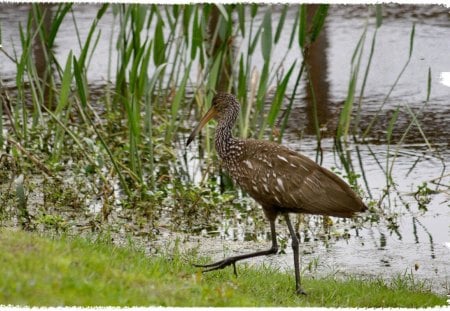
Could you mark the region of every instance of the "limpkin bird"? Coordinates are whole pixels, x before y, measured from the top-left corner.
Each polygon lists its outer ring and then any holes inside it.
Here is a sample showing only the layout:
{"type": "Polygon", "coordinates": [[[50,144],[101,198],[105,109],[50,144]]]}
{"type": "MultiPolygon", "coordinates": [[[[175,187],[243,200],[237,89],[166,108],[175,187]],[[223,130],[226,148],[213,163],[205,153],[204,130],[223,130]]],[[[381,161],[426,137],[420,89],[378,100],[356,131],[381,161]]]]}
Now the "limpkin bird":
{"type": "Polygon", "coordinates": [[[186,147],[210,119],[215,118],[218,122],[215,133],[215,147],[222,161],[222,166],[236,183],[260,204],[270,224],[272,245],[270,249],[231,257],[210,264],[194,266],[205,268],[203,272],[222,269],[232,264],[236,275],[236,268],[235,263],[240,260],[258,256],[276,254],[278,250],[275,225],[275,221],[278,215],[283,215],[287,224],[292,240],[296,286],[296,293],[305,294],[300,283],[299,254],[299,242],[289,217],[289,213],[301,213],[325,215],[341,217],[352,217],[355,213],[364,211],[368,208],[363,202],[347,184],[332,172],[320,166],[307,157],[274,142],[249,139],[237,139],[232,136],[232,128],[239,114],[240,105],[234,95],[226,93],[219,93],[214,96],[211,107],[191,134],[187,141],[186,147]]]}

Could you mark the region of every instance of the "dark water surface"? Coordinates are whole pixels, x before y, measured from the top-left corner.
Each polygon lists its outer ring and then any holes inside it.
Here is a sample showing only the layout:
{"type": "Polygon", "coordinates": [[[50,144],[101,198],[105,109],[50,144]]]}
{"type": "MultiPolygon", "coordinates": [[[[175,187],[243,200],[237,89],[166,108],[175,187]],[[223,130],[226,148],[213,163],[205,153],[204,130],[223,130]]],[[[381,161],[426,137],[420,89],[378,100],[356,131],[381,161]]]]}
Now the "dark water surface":
{"type": "MultiPolygon", "coordinates": [[[[416,278],[429,280],[434,291],[448,293],[450,286],[450,150],[450,88],[440,82],[441,73],[450,71],[450,15],[448,9],[437,6],[390,6],[384,9],[385,18],[377,34],[375,49],[362,103],[360,128],[365,129],[376,113],[380,115],[368,139],[371,144],[359,146],[370,191],[374,198],[379,198],[386,184],[384,170],[387,159],[392,160],[397,151],[393,175],[402,199],[411,205],[408,211],[401,203],[398,194],[392,193],[391,204],[384,207],[388,213],[398,214],[399,236],[388,229],[386,223],[362,227],[357,238],[351,229],[351,239],[341,239],[327,243],[312,240],[302,245],[304,252],[302,262],[304,267],[311,262],[318,263],[311,275],[340,274],[355,274],[391,277],[399,273],[413,274],[416,278]],[[386,128],[393,113],[399,106],[401,111],[394,132],[394,142],[398,141],[412,120],[407,107],[416,113],[423,132],[432,148],[432,151],[415,125],[400,147],[392,146],[388,155],[386,141],[386,128]],[[437,193],[430,196],[427,213],[420,210],[413,194],[424,181],[437,193]],[[385,105],[378,111],[408,58],[411,30],[414,21],[415,25],[414,49],[409,65],[385,105]],[[431,70],[431,97],[426,103],[428,70],[431,70]]],[[[374,31],[374,18],[365,18],[373,13],[364,6],[331,6],[324,32],[320,40],[320,50],[311,61],[315,65],[312,70],[319,87],[318,96],[319,121],[323,128],[324,167],[343,169],[337,164],[331,137],[335,129],[348,87],[352,54],[367,21],[368,27],[359,81],[363,76],[374,31]]],[[[255,222],[263,221],[262,211],[260,220],[246,218],[246,214],[237,214],[233,217],[223,220],[216,237],[198,238],[187,238],[188,245],[198,246],[208,254],[218,258],[236,251],[251,251],[269,246],[268,226],[256,229],[255,222]],[[256,237],[256,241],[248,241],[248,233],[256,237]]],[[[310,97],[303,86],[296,97],[287,132],[283,143],[313,158],[316,152],[310,97]]],[[[87,75],[93,86],[105,84],[108,77],[108,60],[111,59],[111,68],[115,68],[116,52],[110,42],[111,31],[116,31],[110,9],[99,22],[102,34],[87,75]]],[[[29,8],[25,5],[0,4],[0,17],[3,49],[11,55],[20,53],[18,21],[25,25],[29,8]]],[[[56,39],[58,60],[64,64],[70,50],[77,54],[80,50],[71,18],[66,18],[56,39]]],[[[75,17],[83,42],[99,6],[94,5],[74,5],[75,17]]],[[[285,31],[276,50],[280,57],[274,57],[274,66],[278,66],[281,56],[287,55],[282,65],[287,70],[296,59],[298,66],[300,53],[297,47],[285,54],[290,34],[285,31]]],[[[15,65],[0,52],[0,78],[13,88],[15,81],[15,65]]],[[[269,262],[292,269],[290,247],[286,247],[287,255],[258,259],[254,262],[269,262]]],[[[201,162],[195,160],[195,146],[186,152],[180,143],[180,154],[188,153],[188,158],[193,160],[189,169],[194,179],[200,177],[201,162]]],[[[346,222],[339,222],[334,229],[338,235],[350,228],[346,222]]],[[[262,56],[257,53],[253,63],[258,71],[262,69],[262,56]]],[[[287,24],[291,23],[298,9],[294,8],[288,12],[287,24]]],[[[288,236],[284,224],[280,222],[280,236],[288,236]]],[[[166,233],[161,239],[171,239],[173,233],[166,233]]],[[[237,47],[246,51],[245,41],[237,47]]],[[[294,81],[288,86],[288,95],[292,90],[294,81]]],[[[351,146],[353,155],[356,162],[355,146],[351,146]]],[[[114,81],[114,73],[108,78],[114,81]]],[[[264,9],[257,17],[262,18],[264,9]]],[[[192,76],[198,75],[194,68],[192,76]]]]}

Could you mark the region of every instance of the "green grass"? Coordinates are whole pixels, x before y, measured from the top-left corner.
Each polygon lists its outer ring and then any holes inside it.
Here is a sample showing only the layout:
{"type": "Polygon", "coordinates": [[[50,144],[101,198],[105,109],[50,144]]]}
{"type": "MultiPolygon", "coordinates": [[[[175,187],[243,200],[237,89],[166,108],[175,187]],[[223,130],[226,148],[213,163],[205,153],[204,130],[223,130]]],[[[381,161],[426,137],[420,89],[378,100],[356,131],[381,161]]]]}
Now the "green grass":
{"type": "Polygon", "coordinates": [[[266,267],[250,268],[240,263],[238,270],[239,278],[234,277],[231,268],[203,275],[188,263],[197,260],[193,254],[169,253],[158,256],[148,257],[131,247],[121,248],[113,246],[104,239],[95,242],[79,238],[51,238],[32,233],[2,229],[0,235],[0,305],[55,306],[59,305],[100,306],[110,305],[121,306],[155,305],[170,306],[301,306],[420,307],[444,305],[446,299],[427,292],[411,291],[411,284],[397,281],[395,286],[389,287],[381,280],[363,280],[353,279],[342,282],[330,278],[314,280],[308,279],[304,280],[304,288],[309,295],[300,297],[294,294],[294,281],[292,276],[266,267]]]}

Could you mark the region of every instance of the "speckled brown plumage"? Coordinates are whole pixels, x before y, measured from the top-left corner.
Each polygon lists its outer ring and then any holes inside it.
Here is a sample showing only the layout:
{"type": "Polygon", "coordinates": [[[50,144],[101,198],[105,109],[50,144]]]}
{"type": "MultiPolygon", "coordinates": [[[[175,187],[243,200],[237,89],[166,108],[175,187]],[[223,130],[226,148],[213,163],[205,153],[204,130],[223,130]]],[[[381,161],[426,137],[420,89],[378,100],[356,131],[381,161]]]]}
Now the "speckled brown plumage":
{"type": "Polygon", "coordinates": [[[368,208],[345,182],[329,170],[320,166],[305,156],[273,142],[249,139],[245,140],[234,138],[231,133],[232,128],[239,114],[240,106],[233,94],[219,93],[214,97],[212,106],[188,139],[188,145],[200,130],[211,118],[215,118],[218,122],[215,135],[215,147],[220,157],[224,168],[235,182],[261,205],[271,225],[272,241],[272,247],[268,250],[238,256],[230,257],[216,263],[200,266],[209,268],[205,271],[220,269],[233,264],[236,273],[235,262],[247,258],[276,253],[278,249],[275,228],[275,220],[278,215],[284,215],[291,235],[294,254],[297,293],[304,293],[300,286],[300,280],[298,262],[298,240],[289,219],[288,213],[303,213],[345,217],[351,217],[358,212],[362,212],[368,208]]]}

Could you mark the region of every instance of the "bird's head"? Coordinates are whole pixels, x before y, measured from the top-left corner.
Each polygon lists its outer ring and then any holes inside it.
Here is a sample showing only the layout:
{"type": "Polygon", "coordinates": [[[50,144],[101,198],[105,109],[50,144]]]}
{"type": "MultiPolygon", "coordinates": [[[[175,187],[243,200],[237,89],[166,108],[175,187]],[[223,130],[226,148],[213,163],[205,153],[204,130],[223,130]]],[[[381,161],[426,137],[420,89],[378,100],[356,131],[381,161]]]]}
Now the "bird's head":
{"type": "Polygon", "coordinates": [[[237,111],[235,110],[239,111],[240,106],[236,98],[233,94],[227,93],[219,93],[214,96],[214,97],[212,101],[212,105],[211,109],[213,109],[217,112],[216,119],[219,117],[224,116],[230,112],[237,111]]]}
{"type": "Polygon", "coordinates": [[[202,118],[199,123],[196,127],[192,132],[187,141],[186,146],[188,146],[204,126],[213,118],[220,121],[221,118],[225,118],[231,115],[235,115],[239,112],[240,106],[235,96],[231,94],[227,93],[217,93],[213,98],[211,107],[208,111],[202,118]]]}

